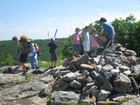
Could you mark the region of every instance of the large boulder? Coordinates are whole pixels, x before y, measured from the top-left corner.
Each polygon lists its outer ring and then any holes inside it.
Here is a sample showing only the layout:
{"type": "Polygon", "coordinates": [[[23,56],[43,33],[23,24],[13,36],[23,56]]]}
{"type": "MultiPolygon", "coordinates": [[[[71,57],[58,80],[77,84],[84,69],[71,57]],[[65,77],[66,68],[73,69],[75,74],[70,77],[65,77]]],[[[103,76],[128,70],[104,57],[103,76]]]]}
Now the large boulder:
{"type": "Polygon", "coordinates": [[[121,74],[117,76],[116,80],[114,80],[114,90],[119,93],[126,93],[128,88],[130,88],[131,84],[131,80],[125,75],[123,73],[119,73],[121,74]]]}
{"type": "Polygon", "coordinates": [[[80,98],[80,94],[77,94],[71,91],[55,91],[51,93],[51,97],[52,105],[57,105],[70,104],[77,104],[78,103],[80,98]]]}

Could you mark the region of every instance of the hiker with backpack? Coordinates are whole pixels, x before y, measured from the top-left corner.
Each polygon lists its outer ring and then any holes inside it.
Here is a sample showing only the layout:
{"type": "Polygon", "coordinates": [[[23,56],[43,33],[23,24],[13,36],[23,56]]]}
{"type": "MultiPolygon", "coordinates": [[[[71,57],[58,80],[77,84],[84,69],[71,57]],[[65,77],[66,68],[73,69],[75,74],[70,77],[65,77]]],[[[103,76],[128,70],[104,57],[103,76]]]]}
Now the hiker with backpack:
{"type": "Polygon", "coordinates": [[[49,68],[55,68],[56,66],[57,56],[56,52],[57,44],[55,43],[55,39],[53,38],[51,38],[51,41],[48,45],[49,48],[50,46],[49,52],[51,55],[51,67],[49,68]],[[53,62],[55,62],[54,65],[53,67],[53,62]]]}
{"type": "Polygon", "coordinates": [[[37,52],[39,51],[39,48],[37,44],[35,43],[33,43],[33,49],[31,53],[29,53],[29,56],[31,64],[32,69],[38,69],[38,62],[37,58],[38,56],[37,52]]]}
{"type": "Polygon", "coordinates": [[[77,28],[75,29],[75,33],[69,37],[69,39],[73,39],[73,44],[74,44],[73,48],[74,46],[74,51],[73,56],[79,57],[79,53],[81,50],[80,39],[80,35],[79,34],[80,30],[81,29],[77,28]]]}
{"type": "Polygon", "coordinates": [[[23,66],[24,71],[26,71],[28,67],[25,65],[26,59],[27,61],[27,55],[29,54],[25,53],[24,45],[23,47],[21,40],[20,42],[16,36],[15,35],[12,39],[14,43],[16,43],[18,46],[18,55],[17,64],[23,66]]]}

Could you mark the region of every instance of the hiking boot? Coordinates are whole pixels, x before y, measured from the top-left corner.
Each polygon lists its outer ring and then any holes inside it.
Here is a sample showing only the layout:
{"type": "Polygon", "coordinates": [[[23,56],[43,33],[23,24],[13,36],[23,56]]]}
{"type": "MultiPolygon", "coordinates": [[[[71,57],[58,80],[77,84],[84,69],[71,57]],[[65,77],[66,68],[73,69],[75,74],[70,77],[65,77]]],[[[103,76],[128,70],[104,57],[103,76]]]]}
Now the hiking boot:
{"type": "Polygon", "coordinates": [[[49,69],[52,69],[54,67],[49,67],[49,69]]]}

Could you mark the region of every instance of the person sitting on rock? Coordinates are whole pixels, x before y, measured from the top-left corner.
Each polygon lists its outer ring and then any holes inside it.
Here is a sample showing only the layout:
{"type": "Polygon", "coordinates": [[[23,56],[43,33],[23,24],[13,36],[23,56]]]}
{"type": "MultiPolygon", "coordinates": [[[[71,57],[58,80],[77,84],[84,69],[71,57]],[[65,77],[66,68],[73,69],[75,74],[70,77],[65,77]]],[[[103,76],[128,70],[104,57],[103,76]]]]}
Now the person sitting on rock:
{"type": "Polygon", "coordinates": [[[99,45],[96,41],[95,38],[99,36],[96,34],[96,29],[93,29],[92,31],[92,35],[90,35],[90,41],[91,45],[90,43],[91,47],[91,51],[92,50],[96,51],[99,47],[99,45]]]}

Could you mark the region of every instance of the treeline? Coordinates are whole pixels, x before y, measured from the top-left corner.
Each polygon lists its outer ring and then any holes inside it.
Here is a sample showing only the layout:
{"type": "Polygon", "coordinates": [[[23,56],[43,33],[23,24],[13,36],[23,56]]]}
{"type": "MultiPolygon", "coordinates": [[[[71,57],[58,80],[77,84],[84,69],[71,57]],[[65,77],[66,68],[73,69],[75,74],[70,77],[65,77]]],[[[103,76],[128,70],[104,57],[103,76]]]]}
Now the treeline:
{"type": "MultiPolygon", "coordinates": [[[[127,19],[116,19],[110,23],[114,26],[116,34],[115,37],[116,35],[115,43],[120,43],[125,47],[128,49],[135,50],[139,57],[140,55],[140,35],[140,20],[138,21],[137,22],[135,18],[132,14],[125,18],[127,19]]],[[[16,44],[15,44],[11,41],[0,41],[0,66],[4,63],[9,62],[9,59],[5,59],[10,57],[10,61],[14,60],[14,64],[16,64],[17,58],[17,48],[16,44]]],[[[62,59],[66,57],[72,56],[73,50],[73,44],[71,40],[63,38],[59,38],[61,39],[56,39],[56,42],[58,46],[57,51],[58,59],[62,59]]],[[[41,51],[41,56],[38,57],[38,60],[42,61],[46,61],[50,60],[50,58],[49,49],[47,45],[49,42],[49,40],[34,40],[38,45],[41,51]]],[[[102,35],[103,33],[103,29],[99,22],[99,20],[95,21],[95,22],[88,25],[90,29],[90,34],[93,28],[95,28],[97,29],[97,33],[98,35],[102,35]]],[[[83,28],[81,33],[81,35],[84,30],[84,28],[83,28]]],[[[73,30],[72,34],[75,32],[73,30]]],[[[72,29],[74,30],[76,29],[72,29]]]]}
{"type": "MultiPolygon", "coordinates": [[[[14,43],[13,44],[12,40],[8,40],[10,41],[0,41],[0,66],[5,65],[8,63],[8,65],[11,60],[12,62],[12,64],[16,64],[17,60],[18,52],[17,48],[18,50],[18,46],[14,43]],[[6,59],[9,58],[11,59],[6,59]]],[[[41,52],[41,56],[38,57],[38,60],[41,61],[48,61],[50,60],[49,47],[47,46],[50,41],[51,40],[47,40],[48,39],[44,40],[34,40],[34,41],[39,47],[41,52]]],[[[56,42],[58,46],[57,51],[58,59],[62,59],[63,58],[62,55],[62,50],[64,46],[64,44],[62,42],[66,40],[65,38],[61,38],[57,39],[56,37],[56,41],[54,42],[56,42]]],[[[27,62],[29,62],[29,57],[28,60],[27,62]]]]}

